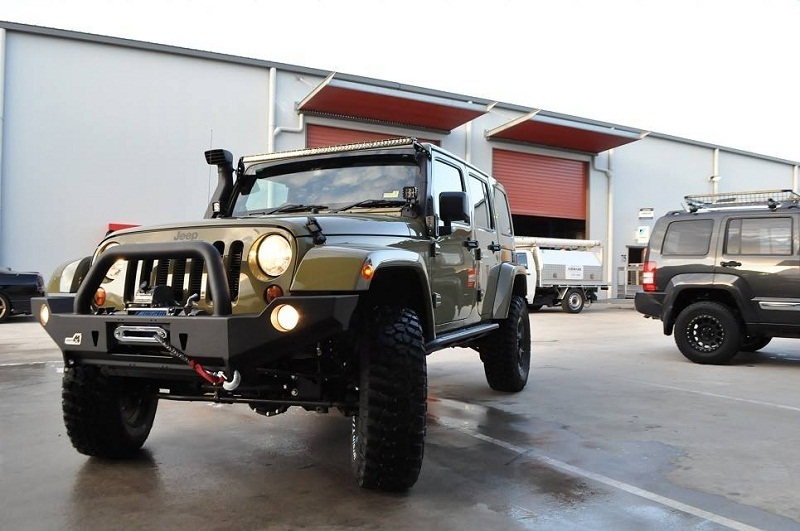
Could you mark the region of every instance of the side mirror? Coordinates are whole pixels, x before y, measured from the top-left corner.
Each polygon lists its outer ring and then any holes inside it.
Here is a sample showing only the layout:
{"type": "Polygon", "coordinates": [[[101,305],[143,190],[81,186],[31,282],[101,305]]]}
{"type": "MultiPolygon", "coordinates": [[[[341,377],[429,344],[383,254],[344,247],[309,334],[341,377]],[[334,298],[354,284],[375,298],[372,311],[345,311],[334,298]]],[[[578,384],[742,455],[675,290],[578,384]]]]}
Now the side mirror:
{"type": "Polygon", "coordinates": [[[439,196],[439,207],[440,217],[444,224],[440,232],[441,235],[448,235],[452,233],[452,221],[461,221],[469,223],[468,204],[467,196],[465,192],[461,191],[459,192],[442,192],[439,196]]]}

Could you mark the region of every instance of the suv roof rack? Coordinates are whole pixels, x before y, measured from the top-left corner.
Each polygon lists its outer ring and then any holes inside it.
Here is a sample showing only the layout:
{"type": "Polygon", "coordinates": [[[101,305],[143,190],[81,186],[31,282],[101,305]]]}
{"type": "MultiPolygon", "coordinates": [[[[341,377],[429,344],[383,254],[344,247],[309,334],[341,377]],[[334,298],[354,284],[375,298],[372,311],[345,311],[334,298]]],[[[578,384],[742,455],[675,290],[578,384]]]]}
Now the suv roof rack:
{"type": "Polygon", "coordinates": [[[773,211],[780,206],[800,206],[800,195],[789,189],[769,190],[736,192],[701,195],[688,195],[684,197],[687,212],[696,212],[700,210],[720,210],[745,207],[760,208],[766,207],[773,211]]]}

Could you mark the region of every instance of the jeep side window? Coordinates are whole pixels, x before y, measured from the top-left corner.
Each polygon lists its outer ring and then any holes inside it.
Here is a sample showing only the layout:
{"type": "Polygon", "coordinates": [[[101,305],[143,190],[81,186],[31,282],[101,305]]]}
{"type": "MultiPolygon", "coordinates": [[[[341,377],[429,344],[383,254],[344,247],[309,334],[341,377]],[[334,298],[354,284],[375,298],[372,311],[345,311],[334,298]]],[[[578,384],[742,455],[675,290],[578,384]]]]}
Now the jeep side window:
{"type": "Polygon", "coordinates": [[[662,251],[662,255],[689,255],[702,256],[707,254],[709,250],[711,237],[713,226],[713,220],[688,220],[684,221],[677,221],[670,223],[667,229],[663,244],[662,251]]]}
{"type": "Polygon", "coordinates": [[[492,228],[491,214],[488,197],[488,185],[477,177],[470,174],[468,182],[469,192],[470,197],[473,204],[473,214],[476,227],[488,229],[492,228]]]}
{"type": "Polygon", "coordinates": [[[512,236],[513,234],[511,218],[506,195],[499,188],[495,187],[495,205],[497,225],[500,233],[504,235],[512,236]]]}
{"type": "Polygon", "coordinates": [[[439,194],[443,192],[451,192],[464,191],[463,183],[461,173],[459,169],[438,159],[434,161],[433,176],[431,184],[431,196],[433,197],[435,214],[439,215],[439,194]]]}
{"type": "Polygon", "coordinates": [[[788,217],[781,218],[747,218],[731,219],[727,225],[725,241],[725,253],[731,255],[792,255],[792,220],[788,217]]]}

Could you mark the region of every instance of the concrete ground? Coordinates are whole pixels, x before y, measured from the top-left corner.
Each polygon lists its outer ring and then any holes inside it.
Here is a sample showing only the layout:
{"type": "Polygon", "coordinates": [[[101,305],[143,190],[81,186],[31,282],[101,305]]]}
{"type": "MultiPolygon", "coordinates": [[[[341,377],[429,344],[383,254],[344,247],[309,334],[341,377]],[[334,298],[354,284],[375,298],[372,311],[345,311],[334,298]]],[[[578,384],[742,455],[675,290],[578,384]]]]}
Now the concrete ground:
{"type": "Polygon", "coordinates": [[[742,355],[730,366],[700,366],[685,360],[657,322],[640,317],[628,301],[595,304],[576,316],[549,309],[532,314],[533,356],[529,384],[521,394],[502,394],[489,390],[475,352],[453,348],[428,357],[430,397],[425,459],[419,483],[404,495],[359,490],[349,471],[349,420],[336,414],[322,415],[293,410],[269,420],[251,412],[246,406],[161,402],[155,426],[139,458],[116,463],[82,456],[71,448],[61,421],[59,352],[32,318],[16,318],[0,328],[0,529],[402,529],[414,530],[559,529],[800,529],[800,495],[794,479],[800,475],[796,446],[800,438],[800,341],[775,339],[762,353],[742,355]]]}

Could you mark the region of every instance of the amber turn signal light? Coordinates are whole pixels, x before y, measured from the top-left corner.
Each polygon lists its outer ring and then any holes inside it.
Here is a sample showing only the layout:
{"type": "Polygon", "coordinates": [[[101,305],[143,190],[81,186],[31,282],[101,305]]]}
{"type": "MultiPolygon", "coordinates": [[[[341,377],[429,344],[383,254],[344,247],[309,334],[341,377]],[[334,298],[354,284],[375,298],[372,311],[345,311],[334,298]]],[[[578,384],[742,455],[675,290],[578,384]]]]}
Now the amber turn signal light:
{"type": "Polygon", "coordinates": [[[107,299],[106,292],[102,287],[97,289],[94,298],[94,302],[96,306],[101,307],[105,304],[107,299]]]}
{"type": "Polygon", "coordinates": [[[277,285],[270,285],[265,289],[264,294],[264,298],[265,302],[270,303],[277,298],[283,296],[283,291],[281,287],[277,285]]]}

